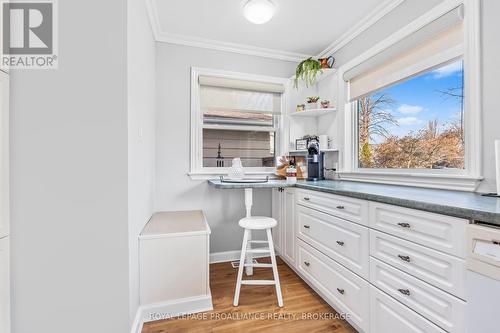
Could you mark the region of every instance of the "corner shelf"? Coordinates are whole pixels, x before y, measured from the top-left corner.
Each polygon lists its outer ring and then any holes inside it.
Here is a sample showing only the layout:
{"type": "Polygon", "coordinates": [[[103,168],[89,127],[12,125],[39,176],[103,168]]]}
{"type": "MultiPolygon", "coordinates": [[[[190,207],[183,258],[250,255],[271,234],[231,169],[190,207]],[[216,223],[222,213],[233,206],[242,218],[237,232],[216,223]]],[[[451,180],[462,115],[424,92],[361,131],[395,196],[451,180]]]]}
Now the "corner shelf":
{"type": "Polygon", "coordinates": [[[298,112],[292,112],[290,115],[293,117],[316,117],[332,113],[336,111],[338,109],[334,108],[322,108],[320,109],[311,109],[298,112]]]}
{"type": "MultiPolygon", "coordinates": [[[[337,69],[335,68],[326,68],[322,69],[323,73],[319,74],[316,79],[316,84],[329,77],[337,72],[337,69]]],[[[290,78],[292,79],[296,78],[295,77],[295,75],[290,78]]]]}

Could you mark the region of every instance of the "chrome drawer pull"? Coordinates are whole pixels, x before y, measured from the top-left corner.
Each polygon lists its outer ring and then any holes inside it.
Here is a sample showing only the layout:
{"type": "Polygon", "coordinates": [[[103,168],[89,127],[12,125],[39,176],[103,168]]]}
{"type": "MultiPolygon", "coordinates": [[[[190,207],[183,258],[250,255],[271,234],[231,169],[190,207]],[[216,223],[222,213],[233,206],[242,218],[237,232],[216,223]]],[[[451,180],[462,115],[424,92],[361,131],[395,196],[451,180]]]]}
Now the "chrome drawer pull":
{"type": "Polygon", "coordinates": [[[309,262],[305,262],[303,263],[307,266],[310,266],[310,263],[309,262]]]}
{"type": "Polygon", "coordinates": [[[341,205],[335,207],[338,209],[345,209],[345,207],[341,205]]]}
{"type": "Polygon", "coordinates": [[[402,260],[406,262],[410,262],[410,258],[409,256],[399,255],[397,256],[402,260]]]}
{"type": "Polygon", "coordinates": [[[346,290],[337,288],[337,291],[341,294],[343,295],[345,292],[345,291],[346,290]]]}
{"type": "Polygon", "coordinates": [[[308,197],[304,197],[305,202],[306,201],[309,201],[311,199],[308,197]]]}
{"type": "Polygon", "coordinates": [[[336,241],[336,243],[340,246],[344,246],[345,243],[342,241],[336,241]]]}
{"type": "Polygon", "coordinates": [[[398,289],[399,292],[404,295],[408,296],[410,295],[410,291],[407,289],[398,289]]]}
{"type": "Polygon", "coordinates": [[[408,223],[396,223],[403,228],[409,228],[412,226],[408,223]]]}
{"type": "Polygon", "coordinates": [[[304,225],[304,228],[309,229],[310,229],[310,226],[308,225],[304,225]]]}

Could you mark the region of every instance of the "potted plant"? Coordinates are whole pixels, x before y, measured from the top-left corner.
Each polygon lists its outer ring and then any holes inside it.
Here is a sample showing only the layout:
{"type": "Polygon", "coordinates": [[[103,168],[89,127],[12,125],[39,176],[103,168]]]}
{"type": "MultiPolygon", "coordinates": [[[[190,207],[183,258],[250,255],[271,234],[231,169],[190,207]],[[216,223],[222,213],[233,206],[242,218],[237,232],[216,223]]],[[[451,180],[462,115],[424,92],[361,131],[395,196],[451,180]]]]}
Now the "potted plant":
{"type": "Polygon", "coordinates": [[[307,101],[306,99],[307,104],[305,105],[307,105],[306,109],[318,109],[318,102],[320,98],[319,96],[310,96],[312,97],[307,97],[307,101]]]}
{"type": "Polygon", "coordinates": [[[303,80],[307,88],[308,87],[314,85],[317,79],[317,75],[323,72],[321,63],[315,59],[309,58],[304,60],[297,66],[296,71],[294,82],[294,88],[298,89],[299,80],[303,80]]]}

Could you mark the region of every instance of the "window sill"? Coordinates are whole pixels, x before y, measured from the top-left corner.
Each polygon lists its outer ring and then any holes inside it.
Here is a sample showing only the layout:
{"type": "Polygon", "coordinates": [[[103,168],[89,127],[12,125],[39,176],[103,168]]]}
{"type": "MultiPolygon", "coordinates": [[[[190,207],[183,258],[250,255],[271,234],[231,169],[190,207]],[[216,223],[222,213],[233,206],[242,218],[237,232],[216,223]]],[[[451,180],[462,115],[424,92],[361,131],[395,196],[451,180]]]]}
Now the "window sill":
{"type": "MultiPolygon", "coordinates": [[[[217,172],[210,172],[199,171],[197,172],[192,172],[188,173],[188,177],[189,176],[191,180],[208,180],[219,179],[220,176],[227,176],[228,172],[227,171],[217,172]]],[[[271,178],[275,178],[275,173],[270,171],[246,171],[245,174],[245,178],[262,178],[266,176],[268,176],[271,178]]]]}
{"type": "Polygon", "coordinates": [[[410,186],[440,189],[473,192],[476,190],[483,177],[477,177],[462,175],[450,175],[407,173],[365,172],[339,172],[340,179],[345,180],[367,182],[394,185],[410,186]]]}

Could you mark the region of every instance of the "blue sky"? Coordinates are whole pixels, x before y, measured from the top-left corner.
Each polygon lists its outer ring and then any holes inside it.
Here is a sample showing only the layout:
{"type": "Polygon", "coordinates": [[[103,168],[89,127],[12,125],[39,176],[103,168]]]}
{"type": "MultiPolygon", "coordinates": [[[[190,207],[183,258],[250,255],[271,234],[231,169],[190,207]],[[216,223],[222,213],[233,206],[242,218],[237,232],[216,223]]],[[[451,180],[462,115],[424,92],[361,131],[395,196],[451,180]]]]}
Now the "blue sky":
{"type": "MultiPolygon", "coordinates": [[[[463,71],[463,66],[462,59],[421,75],[387,88],[378,93],[384,93],[391,97],[395,103],[387,108],[393,115],[398,120],[399,126],[390,125],[386,125],[391,134],[401,137],[412,131],[417,131],[425,126],[431,120],[437,119],[439,122],[439,130],[448,124],[460,120],[461,104],[458,98],[443,95],[440,91],[446,91],[450,88],[462,87],[463,71]]],[[[374,138],[374,142],[382,142],[383,138],[374,138]]]]}

